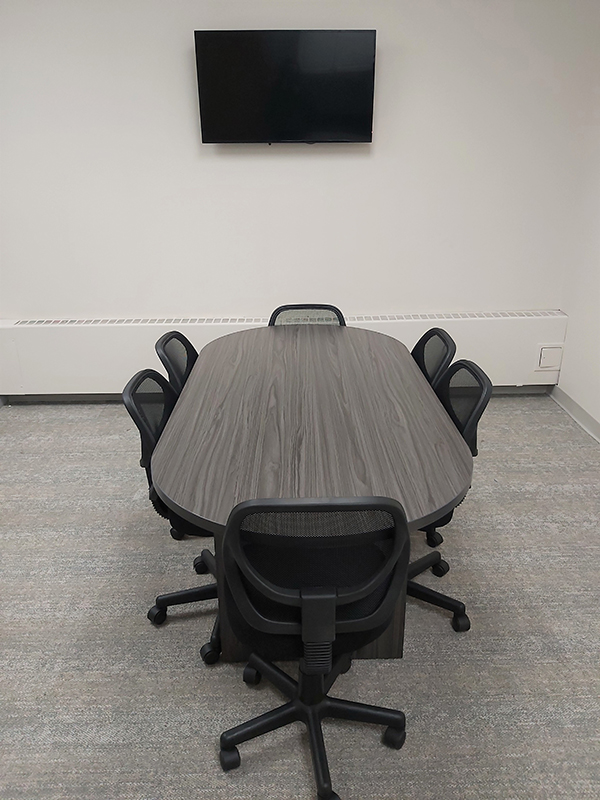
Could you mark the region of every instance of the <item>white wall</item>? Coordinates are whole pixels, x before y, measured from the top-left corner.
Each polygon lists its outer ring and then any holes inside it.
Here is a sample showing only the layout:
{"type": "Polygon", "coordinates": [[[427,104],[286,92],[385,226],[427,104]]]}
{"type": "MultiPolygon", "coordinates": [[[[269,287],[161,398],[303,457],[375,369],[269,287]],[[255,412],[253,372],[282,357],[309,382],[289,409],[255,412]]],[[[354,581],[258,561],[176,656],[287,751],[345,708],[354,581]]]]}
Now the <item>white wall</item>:
{"type": "Polygon", "coordinates": [[[585,171],[579,182],[580,189],[576,202],[576,226],[571,248],[573,258],[565,271],[566,275],[561,308],[570,316],[559,387],[569,397],[560,400],[588,429],[598,434],[600,427],[600,155],[600,3],[589,0],[578,9],[578,89],[577,138],[573,146],[578,148],[585,171]],[[572,406],[569,399],[575,402],[585,413],[572,406]],[[584,414],[589,414],[592,419],[586,419],[584,414]]]}
{"type": "Polygon", "coordinates": [[[0,15],[0,319],[266,315],[278,303],[313,298],[337,303],[349,314],[563,307],[571,317],[561,387],[600,420],[597,359],[600,161],[591,128],[598,105],[599,0],[187,0],[1,0],[0,15]],[[197,28],[257,28],[374,27],[379,32],[373,145],[202,146],[200,142],[192,31],[197,28]]]}
{"type": "MultiPolygon", "coordinates": [[[[598,92],[595,104],[590,104],[589,135],[589,179],[586,183],[585,201],[581,209],[581,233],[580,256],[567,282],[563,306],[569,315],[568,331],[559,387],[600,425],[600,61],[599,57],[597,85],[598,92]]],[[[600,41],[600,23],[597,29],[598,41],[600,41]]]]}
{"type": "Polygon", "coordinates": [[[348,314],[560,307],[564,271],[571,268],[573,211],[582,165],[574,139],[580,96],[576,7],[586,7],[586,0],[417,0],[23,0],[3,0],[0,29],[2,58],[2,291],[0,313],[2,318],[239,315],[265,314],[281,302],[315,298],[338,303],[348,314]],[[202,28],[376,27],[379,39],[373,145],[204,146],[200,144],[192,31],[202,28]]]}

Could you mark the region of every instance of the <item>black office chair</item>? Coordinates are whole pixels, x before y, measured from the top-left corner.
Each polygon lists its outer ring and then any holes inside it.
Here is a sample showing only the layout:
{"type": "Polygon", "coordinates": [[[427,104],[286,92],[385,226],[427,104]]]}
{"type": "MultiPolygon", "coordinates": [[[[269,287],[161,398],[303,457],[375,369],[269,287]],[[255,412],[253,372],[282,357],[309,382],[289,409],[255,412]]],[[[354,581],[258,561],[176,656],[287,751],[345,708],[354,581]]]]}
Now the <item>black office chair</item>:
{"type": "Polygon", "coordinates": [[[283,325],[312,324],[324,324],[345,326],[346,324],[343,314],[337,307],[331,305],[321,304],[293,304],[289,305],[282,305],[274,310],[269,320],[268,326],[283,325]]]}
{"type": "Polygon", "coordinates": [[[122,393],[122,399],[125,407],[139,430],[141,441],[141,455],[140,464],[146,471],[149,488],[149,497],[156,511],[166,519],[169,515],[169,510],[160,499],[153,488],[150,464],[152,453],[177,400],[177,393],[165,378],[154,370],[147,369],[137,373],[129,380],[122,393]]]}
{"type": "MultiPolygon", "coordinates": [[[[452,365],[440,379],[437,385],[436,392],[451,418],[469,446],[473,455],[477,456],[477,424],[488,404],[492,391],[492,385],[486,374],[473,362],[462,360],[452,365]]],[[[407,594],[428,603],[453,612],[452,626],[458,632],[470,630],[470,621],[466,613],[464,603],[416,583],[413,578],[430,568],[434,574],[440,577],[448,572],[449,566],[437,552],[426,555],[409,566],[409,580],[407,586],[407,594]]],[[[427,534],[427,543],[434,548],[444,540],[437,528],[447,524],[452,518],[453,510],[422,530],[427,534]]]]}
{"type": "Polygon", "coordinates": [[[223,733],[220,738],[220,760],[224,771],[239,767],[240,757],[236,745],[299,720],[307,726],[319,800],[340,800],[332,789],[320,720],[329,717],[386,725],[383,742],[399,750],[405,741],[405,718],[403,712],[329,697],[328,693],[338,675],[350,669],[350,653],[379,637],[390,623],[396,603],[406,584],[409,553],[409,538],[404,511],[396,501],[379,497],[346,499],[258,500],[241,503],[230,513],[223,544],[225,587],[228,612],[233,631],[253,652],[244,671],[244,682],[255,685],[263,675],[289,699],[288,703],[223,733]],[[274,660],[299,660],[298,682],[270,662],[274,660]]]}
{"type": "Polygon", "coordinates": [[[451,418],[467,443],[474,457],[478,455],[477,446],[477,425],[489,402],[492,392],[492,385],[490,379],[481,368],[472,361],[464,360],[459,360],[450,367],[440,379],[436,387],[436,393],[451,418]]]}
{"type": "Polygon", "coordinates": [[[456,352],[456,344],[450,335],[441,328],[431,328],[418,341],[411,352],[412,356],[430,384],[434,388],[444,372],[449,367],[456,352]]]}
{"type": "MultiPolygon", "coordinates": [[[[477,456],[477,425],[489,402],[492,392],[492,382],[479,366],[469,360],[458,360],[438,379],[435,390],[447,412],[469,446],[473,456],[477,456]]],[[[422,529],[427,534],[427,543],[433,548],[443,542],[443,537],[436,529],[448,524],[452,520],[453,510],[443,517],[422,529]]]]}
{"type": "MultiPolygon", "coordinates": [[[[146,471],[149,487],[149,497],[157,513],[171,522],[171,537],[180,540],[186,534],[207,536],[208,532],[193,525],[171,511],[158,496],[153,486],[150,464],[152,453],[177,400],[177,393],[166,379],[156,371],[148,369],[141,371],[134,375],[123,390],[122,397],[125,406],[140,432],[142,453],[140,464],[146,471]]],[[[157,596],[154,607],[149,610],[147,617],[154,623],[160,625],[166,620],[167,610],[169,606],[216,598],[218,594],[216,584],[208,585],[157,596]]],[[[221,651],[219,622],[217,617],[210,640],[200,652],[206,663],[214,663],[219,657],[221,651]]],[[[216,577],[216,566],[213,554],[205,549],[194,561],[194,568],[198,574],[210,573],[216,577]]]]}
{"type": "Polygon", "coordinates": [[[179,540],[184,538],[184,534],[200,536],[211,535],[206,531],[196,527],[170,510],[158,496],[153,485],[150,464],[154,449],[178,398],[178,394],[168,381],[159,373],[154,370],[148,369],[136,373],[127,384],[122,393],[123,403],[140,432],[141,442],[141,455],[140,464],[146,471],[149,488],[149,498],[158,514],[170,521],[172,537],[179,540]]]}
{"type": "Polygon", "coordinates": [[[193,367],[198,355],[196,350],[189,340],[181,333],[177,331],[171,331],[160,337],[155,345],[156,352],[167,372],[171,385],[179,395],[193,367]]]}
{"type": "MultiPolygon", "coordinates": [[[[156,597],[155,605],[150,608],[147,614],[147,618],[156,625],[162,625],[167,619],[167,607],[218,598],[217,583],[206,585],[164,594],[156,597]]],[[[205,664],[214,664],[219,660],[221,651],[220,618],[217,612],[209,641],[200,648],[200,655],[205,664]]],[[[197,574],[205,574],[209,573],[216,579],[217,575],[215,558],[213,553],[208,550],[203,550],[200,556],[194,558],[193,567],[197,574]]]]}

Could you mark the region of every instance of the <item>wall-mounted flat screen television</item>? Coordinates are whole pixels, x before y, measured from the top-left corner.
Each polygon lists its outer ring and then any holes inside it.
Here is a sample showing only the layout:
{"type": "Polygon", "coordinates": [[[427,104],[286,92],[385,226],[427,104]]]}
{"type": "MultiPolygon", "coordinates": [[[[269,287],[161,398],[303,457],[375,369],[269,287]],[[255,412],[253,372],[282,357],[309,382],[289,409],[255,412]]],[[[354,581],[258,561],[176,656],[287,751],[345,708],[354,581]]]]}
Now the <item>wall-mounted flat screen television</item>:
{"type": "Polygon", "coordinates": [[[352,142],[372,142],[372,129],[376,30],[204,30],[195,32],[195,40],[202,138],[203,143],[352,142]]]}

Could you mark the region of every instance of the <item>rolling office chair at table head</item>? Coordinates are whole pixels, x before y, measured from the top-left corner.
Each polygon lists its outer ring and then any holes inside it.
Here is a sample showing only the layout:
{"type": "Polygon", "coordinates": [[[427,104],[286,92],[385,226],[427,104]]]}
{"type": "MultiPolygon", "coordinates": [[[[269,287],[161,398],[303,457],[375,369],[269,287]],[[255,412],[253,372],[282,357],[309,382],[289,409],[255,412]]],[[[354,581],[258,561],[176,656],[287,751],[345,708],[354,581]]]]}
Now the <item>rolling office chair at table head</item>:
{"type": "Polygon", "coordinates": [[[171,385],[179,395],[198,357],[197,351],[188,339],[181,333],[177,331],[171,331],[160,337],[155,345],[156,352],[167,372],[171,385]]]}
{"type": "MultiPolygon", "coordinates": [[[[492,392],[492,383],[483,370],[473,362],[466,360],[459,360],[450,366],[438,380],[435,387],[436,394],[459,431],[469,446],[474,457],[477,455],[477,429],[478,423],[489,402],[492,392]]],[[[439,545],[444,540],[437,530],[451,521],[453,512],[451,511],[442,518],[422,529],[427,535],[427,543],[432,547],[439,545]]]]}
{"type": "Polygon", "coordinates": [[[398,750],[405,740],[405,718],[402,712],[329,697],[328,692],[338,675],[350,667],[350,653],[377,638],[391,622],[396,602],[406,588],[410,541],[403,509],[396,501],[381,497],[343,499],[259,500],[240,503],[230,514],[223,541],[224,587],[231,626],[239,639],[254,650],[244,673],[245,683],[258,683],[262,674],[290,699],[286,704],[220,735],[222,769],[233,769],[241,763],[236,745],[298,720],[307,726],[318,795],[321,800],[334,800],[321,727],[321,718],[330,717],[387,725],[383,741],[398,750]],[[272,664],[270,660],[299,660],[298,683],[272,664]]]}
{"type": "Polygon", "coordinates": [[[337,307],[325,304],[292,304],[290,305],[283,305],[275,309],[271,315],[268,325],[271,326],[304,324],[321,324],[346,326],[346,324],[343,314],[337,307]]]}
{"type": "Polygon", "coordinates": [[[123,402],[139,431],[141,439],[141,455],[140,464],[146,471],[149,488],[149,497],[157,513],[170,521],[172,538],[183,539],[185,534],[207,536],[209,533],[194,526],[171,511],[158,496],[152,482],[150,462],[155,447],[178,398],[178,394],[169,382],[159,373],[150,368],[136,373],[127,384],[122,393],[123,402]]]}
{"type": "Polygon", "coordinates": [[[414,346],[411,354],[419,367],[432,387],[435,388],[442,375],[451,363],[456,351],[456,344],[450,335],[441,328],[432,328],[423,335],[414,346]]]}

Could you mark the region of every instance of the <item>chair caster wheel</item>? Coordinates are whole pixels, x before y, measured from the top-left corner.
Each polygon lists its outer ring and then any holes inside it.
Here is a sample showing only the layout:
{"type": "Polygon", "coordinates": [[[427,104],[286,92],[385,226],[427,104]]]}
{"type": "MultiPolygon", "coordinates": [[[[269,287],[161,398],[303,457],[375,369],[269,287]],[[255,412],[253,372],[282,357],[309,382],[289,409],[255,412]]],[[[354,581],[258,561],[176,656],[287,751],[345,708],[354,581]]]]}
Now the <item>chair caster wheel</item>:
{"type": "Polygon", "coordinates": [[[241,760],[238,748],[234,747],[231,749],[220,749],[220,760],[221,766],[224,771],[228,771],[236,768],[240,766],[241,760]]]}
{"type": "Polygon", "coordinates": [[[458,632],[465,632],[469,630],[471,626],[470,620],[466,614],[461,614],[454,616],[451,622],[453,629],[458,632]]]}
{"type": "Polygon", "coordinates": [[[185,536],[185,534],[179,531],[172,527],[170,530],[170,534],[173,539],[178,540],[183,540],[185,536]]]}
{"type": "Polygon", "coordinates": [[[383,735],[383,741],[387,746],[397,750],[401,749],[405,742],[406,738],[406,733],[405,729],[399,729],[388,726],[383,735]]]}
{"type": "Polygon", "coordinates": [[[167,612],[166,608],[160,608],[155,605],[147,612],[147,617],[150,621],[156,625],[162,625],[165,621],[167,616],[167,612]]]}
{"type": "Polygon", "coordinates": [[[197,556],[193,562],[193,568],[197,574],[208,574],[208,568],[203,559],[202,556],[197,556]]]}
{"type": "Polygon", "coordinates": [[[348,656],[347,664],[340,670],[340,674],[344,674],[348,672],[350,669],[352,665],[352,659],[348,656]]]}
{"type": "Polygon", "coordinates": [[[210,665],[218,662],[220,657],[220,651],[209,642],[201,647],[200,654],[202,659],[205,664],[210,665]]]}
{"type": "Polygon", "coordinates": [[[431,572],[437,577],[442,577],[448,572],[450,568],[448,562],[442,559],[441,561],[431,567],[431,572]]]}
{"type": "Polygon", "coordinates": [[[244,668],[243,675],[243,681],[248,685],[254,686],[259,684],[262,678],[261,672],[248,665],[244,668]]]}
{"type": "Polygon", "coordinates": [[[436,530],[429,533],[428,532],[426,538],[427,544],[431,547],[437,547],[443,542],[443,538],[441,534],[436,530]]]}

